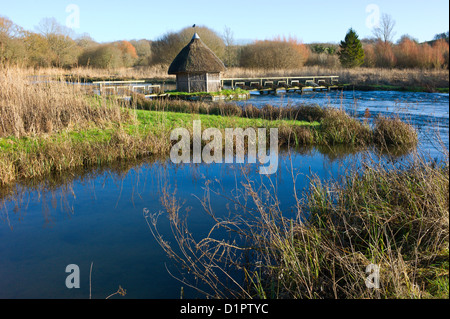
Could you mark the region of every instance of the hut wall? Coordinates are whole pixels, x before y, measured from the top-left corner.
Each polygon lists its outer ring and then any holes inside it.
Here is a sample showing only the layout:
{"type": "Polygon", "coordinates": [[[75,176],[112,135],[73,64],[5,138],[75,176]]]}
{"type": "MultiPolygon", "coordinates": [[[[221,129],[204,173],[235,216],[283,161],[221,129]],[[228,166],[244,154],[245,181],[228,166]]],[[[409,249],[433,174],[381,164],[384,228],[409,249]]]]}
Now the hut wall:
{"type": "Polygon", "coordinates": [[[181,73],[177,74],[177,91],[182,92],[189,92],[189,78],[188,74],[184,73],[181,73]]]}
{"type": "Polygon", "coordinates": [[[216,92],[221,90],[221,84],[220,77],[220,73],[208,73],[207,76],[207,80],[208,92],[216,92]]]}
{"type": "Polygon", "coordinates": [[[206,83],[207,81],[207,77],[206,73],[200,73],[196,74],[189,74],[189,85],[190,89],[189,92],[206,92],[208,88],[207,87],[206,83]]]}
{"type": "Polygon", "coordinates": [[[178,73],[177,76],[177,91],[184,92],[215,92],[221,89],[220,77],[220,73],[178,73]]]}

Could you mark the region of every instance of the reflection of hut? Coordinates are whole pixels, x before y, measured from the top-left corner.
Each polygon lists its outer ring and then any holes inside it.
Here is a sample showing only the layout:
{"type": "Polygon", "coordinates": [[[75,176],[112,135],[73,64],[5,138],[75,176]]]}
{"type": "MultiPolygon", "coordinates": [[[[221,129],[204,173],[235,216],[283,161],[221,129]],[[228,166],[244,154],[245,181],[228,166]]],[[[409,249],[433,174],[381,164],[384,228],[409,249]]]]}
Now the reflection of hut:
{"type": "Polygon", "coordinates": [[[186,92],[215,92],[221,90],[221,86],[220,73],[226,70],[223,63],[201,40],[197,33],[195,33],[190,43],[181,50],[170,66],[168,73],[177,75],[177,91],[186,92]]]}

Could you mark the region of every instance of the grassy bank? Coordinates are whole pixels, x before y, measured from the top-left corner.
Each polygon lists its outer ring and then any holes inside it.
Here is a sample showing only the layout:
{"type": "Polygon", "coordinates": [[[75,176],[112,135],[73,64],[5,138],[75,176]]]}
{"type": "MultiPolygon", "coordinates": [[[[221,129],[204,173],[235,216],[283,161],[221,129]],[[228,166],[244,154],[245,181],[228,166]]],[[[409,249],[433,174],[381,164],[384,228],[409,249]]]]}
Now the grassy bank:
{"type": "Polygon", "coordinates": [[[269,183],[261,185],[249,180],[241,186],[246,190],[240,195],[222,194],[220,184],[217,190],[209,184],[201,201],[204,209],[215,222],[207,238],[196,238],[192,237],[180,203],[173,192],[167,190],[162,200],[172,225],[174,240],[166,236],[162,238],[158,231],[158,215],[146,214],[148,224],[153,234],[162,247],[181,269],[190,269],[190,274],[183,273],[181,280],[212,298],[305,298],[309,299],[336,298],[352,299],[357,298],[449,298],[449,252],[448,248],[449,222],[449,163],[428,163],[417,156],[400,169],[368,161],[364,162],[363,169],[356,169],[338,179],[325,181],[315,177],[310,177],[310,187],[301,194],[294,188],[296,219],[287,218],[281,209],[275,186],[269,183]],[[228,217],[215,215],[213,196],[223,196],[232,203],[228,217]],[[379,268],[379,288],[366,287],[367,267],[372,264],[379,268]],[[237,241],[233,237],[228,241],[214,235],[221,228],[239,237],[237,241]]]}

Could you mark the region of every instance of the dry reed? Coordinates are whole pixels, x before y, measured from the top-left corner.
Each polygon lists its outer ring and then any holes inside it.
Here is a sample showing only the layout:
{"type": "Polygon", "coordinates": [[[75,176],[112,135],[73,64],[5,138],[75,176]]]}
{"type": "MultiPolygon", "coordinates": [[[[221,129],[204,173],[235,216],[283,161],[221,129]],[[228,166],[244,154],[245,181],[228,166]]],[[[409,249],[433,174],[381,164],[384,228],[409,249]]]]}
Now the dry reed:
{"type": "Polygon", "coordinates": [[[11,136],[19,137],[57,132],[66,129],[87,126],[91,124],[100,125],[104,122],[121,122],[127,120],[128,113],[122,111],[119,105],[108,103],[104,100],[100,100],[89,102],[80,86],[68,84],[62,81],[35,80],[28,77],[27,73],[22,70],[13,68],[0,68],[0,137],[11,136]]]}

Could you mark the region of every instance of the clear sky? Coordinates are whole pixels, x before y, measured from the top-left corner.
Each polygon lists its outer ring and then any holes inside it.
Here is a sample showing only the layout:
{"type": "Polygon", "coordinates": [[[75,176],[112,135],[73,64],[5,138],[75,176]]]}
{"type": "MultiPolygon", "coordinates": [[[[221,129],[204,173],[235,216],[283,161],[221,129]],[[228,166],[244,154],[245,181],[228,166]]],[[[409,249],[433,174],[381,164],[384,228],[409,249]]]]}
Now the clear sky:
{"type": "Polygon", "coordinates": [[[261,0],[252,1],[234,0],[217,1],[213,0],[127,0],[42,0],[38,1],[24,0],[0,0],[0,16],[5,16],[27,30],[36,31],[36,27],[43,18],[55,17],[61,24],[71,26],[77,34],[87,33],[97,42],[106,42],[120,40],[143,39],[154,40],[168,31],[177,31],[184,27],[195,24],[209,27],[222,34],[226,25],[233,31],[235,40],[269,39],[278,36],[293,36],[305,43],[318,42],[338,42],[344,38],[347,30],[352,26],[362,38],[371,35],[371,30],[380,12],[390,14],[396,22],[395,29],[396,33],[395,40],[406,33],[422,41],[431,40],[435,34],[445,32],[449,29],[449,0],[318,0],[297,0],[293,1],[261,0]]]}

